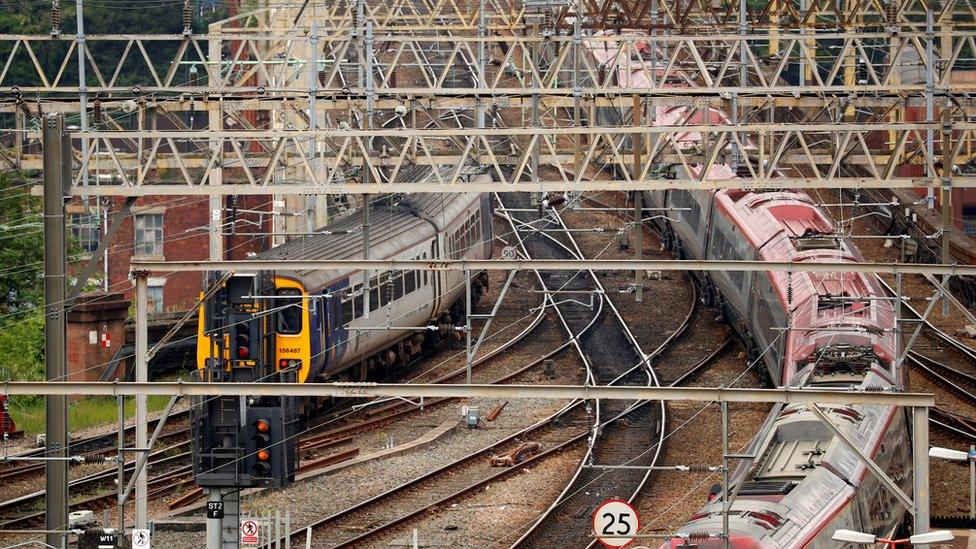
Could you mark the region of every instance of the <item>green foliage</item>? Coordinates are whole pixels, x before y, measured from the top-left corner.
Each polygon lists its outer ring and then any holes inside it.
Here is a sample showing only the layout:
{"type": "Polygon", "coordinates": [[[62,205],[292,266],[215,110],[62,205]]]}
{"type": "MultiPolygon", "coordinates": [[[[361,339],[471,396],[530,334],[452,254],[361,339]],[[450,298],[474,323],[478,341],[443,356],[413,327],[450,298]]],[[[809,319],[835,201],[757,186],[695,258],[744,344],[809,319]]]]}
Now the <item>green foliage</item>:
{"type": "MultiPolygon", "coordinates": [[[[116,398],[110,397],[87,397],[70,402],[68,409],[68,420],[69,430],[74,431],[98,425],[110,424],[117,422],[118,410],[116,398]]],[[[10,409],[18,428],[24,430],[28,436],[45,432],[45,408],[43,400],[39,397],[32,401],[26,401],[22,399],[12,401],[10,409]]],[[[153,395],[148,398],[148,410],[151,412],[163,410],[170,397],[163,395],[153,395]]],[[[130,398],[125,401],[125,416],[131,418],[134,414],[134,399],[130,398]]]]}
{"type": "MultiPolygon", "coordinates": [[[[42,310],[35,310],[24,314],[14,322],[9,323],[0,330],[0,380],[40,381],[44,379],[44,319],[42,310]]],[[[43,402],[41,397],[26,395],[13,397],[13,402],[24,404],[43,402]]]]}
{"type": "Polygon", "coordinates": [[[0,315],[4,316],[41,305],[43,298],[42,264],[43,260],[42,202],[40,198],[30,196],[28,185],[33,183],[15,172],[0,174],[0,270],[0,315]]]}
{"type": "MultiPolygon", "coordinates": [[[[134,2],[130,5],[114,2],[93,2],[84,4],[84,28],[86,35],[105,34],[182,34],[183,26],[181,3],[134,2]]],[[[20,0],[0,0],[0,34],[48,34],[51,30],[50,2],[27,3],[20,0]]],[[[75,3],[61,2],[62,40],[30,42],[38,61],[47,75],[56,75],[76,33],[75,3]]],[[[127,41],[88,41],[88,48],[101,69],[105,78],[109,78],[126,48],[127,41]]],[[[38,86],[41,82],[26,50],[21,45],[5,78],[5,85],[38,86]]],[[[154,85],[137,48],[133,45],[120,72],[117,83],[125,86],[154,85]]],[[[147,41],[143,43],[158,75],[165,75],[179,45],[177,40],[147,41]]],[[[220,11],[204,20],[198,17],[194,8],[193,25],[194,32],[205,33],[208,21],[223,18],[226,12],[220,11]]],[[[72,62],[67,64],[60,82],[73,83],[78,81],[78,66],[72,57],[72,62]]],[[[0,45],[0,59],[6,59],[12,49],[14,40],[0,45]]],[[[90,87],[99,80],[90,65],[85,74],[90,87]]],[[[196,1],[190,4],[195,8],[196,1]]]]}

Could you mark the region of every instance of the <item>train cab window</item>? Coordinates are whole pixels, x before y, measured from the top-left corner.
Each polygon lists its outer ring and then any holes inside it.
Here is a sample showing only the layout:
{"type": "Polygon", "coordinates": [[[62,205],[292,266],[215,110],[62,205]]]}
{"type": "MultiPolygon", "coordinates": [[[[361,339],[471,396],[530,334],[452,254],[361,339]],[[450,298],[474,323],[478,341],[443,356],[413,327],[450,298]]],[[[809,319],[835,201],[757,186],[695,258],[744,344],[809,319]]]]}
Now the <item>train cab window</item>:
{"type": "Polygon", "coordinates": [[[283,334],[299,334],[302,330],[302,319],[303,315],[302,300],[302,293],[299,289],[293,288],[282,288],[276,293],[283,299],[278,299],[276,305],[279,309],[277,317],[277,332],[283,334]]]}

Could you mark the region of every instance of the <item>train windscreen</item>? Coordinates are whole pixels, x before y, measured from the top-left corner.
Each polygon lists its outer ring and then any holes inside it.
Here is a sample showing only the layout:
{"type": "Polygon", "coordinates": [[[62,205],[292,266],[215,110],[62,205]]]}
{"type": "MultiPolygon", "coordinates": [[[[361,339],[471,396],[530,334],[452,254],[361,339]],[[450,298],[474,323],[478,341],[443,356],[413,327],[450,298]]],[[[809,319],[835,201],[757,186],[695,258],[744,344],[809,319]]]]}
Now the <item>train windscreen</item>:
{"type": "Polygon", "coordinates": [[[300,290],[295,288],[283,288],[278,290],[278,299],[276,305],[279,309],[277,317],[278,321],[277,331],[281,334],[299,334],[302,330],[302,294],[300,290]]]}

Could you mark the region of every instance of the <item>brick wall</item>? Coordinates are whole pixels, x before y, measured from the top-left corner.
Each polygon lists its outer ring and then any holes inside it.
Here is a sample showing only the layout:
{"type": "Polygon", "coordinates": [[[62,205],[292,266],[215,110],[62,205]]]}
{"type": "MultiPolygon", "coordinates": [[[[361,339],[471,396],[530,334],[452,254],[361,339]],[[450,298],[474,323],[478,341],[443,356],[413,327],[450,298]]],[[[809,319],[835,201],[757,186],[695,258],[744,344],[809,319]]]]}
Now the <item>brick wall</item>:
{"type": "Polygon", "coordinates": [[[105,367],[125,341],[125,323],[129,302],[120,294],[108,294],[98,292],[80,296],[75,305],[67,314],[67,364],[69,381],[97,381],[105,367]]]}
{"type": "MultiPolygon", "coordinates": [[[[133,299],[134,288],[129,279],[130,262],[135,252],[135,218],[142,214],[162,215],[162,253],[151,258],[169,260],[207,260],[209,255],[209,233],[210,215],[207,196],[167,196],[140,198],[133,207],[132,215],[127,218],[109,248],[109,266],[108,271],[109,291],[122,293],[125,299],[133,299]]],[[[272,224],[270,215],[243,211],[251,210],[271,213],[271,196],[236,197],[236,223],[232,223],[232,208],[224,207],[222,220],[225,236],[225,259],[246,259],[249,252],[261,252],[270,245],[271,238],[257,233],[271,233],[272,224]]],[[[183,310],[192,304],[199,294],[202,277],[201,273],[175,273],[168,275],[154,273],[150,279],[150,287],[162,286],[163,310],[183,310]]],[[[111,199],[108,207],[113,213],[121,207],[124,199],[111,199]]],[[[69,204],[68,212],[80,211],[80,202],[69,204]]],[[[225,206],[234,205],[234,198],[228,197],[224,199],[225,206]]],[[[103,272],[100,261],[98,272],[103,272]]]]}

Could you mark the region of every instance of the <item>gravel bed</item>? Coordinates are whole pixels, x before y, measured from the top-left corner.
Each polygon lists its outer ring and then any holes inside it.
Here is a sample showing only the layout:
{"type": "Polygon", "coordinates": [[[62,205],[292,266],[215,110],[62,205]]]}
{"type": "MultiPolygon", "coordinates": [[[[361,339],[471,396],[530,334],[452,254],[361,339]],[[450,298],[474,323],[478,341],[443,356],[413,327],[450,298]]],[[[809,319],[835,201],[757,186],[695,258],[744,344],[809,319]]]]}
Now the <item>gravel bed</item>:
{"type": "MultiPolygon", "coordinates": [[[[541,400],[511,400],[496,421],[489,424],[487,429],[470,430],[459,427],[426,448],[393,457],[356,465],[330,474],[294,484],[285,489],[250,496],[242,503],[245,511],[264,512],[270,509],[291,509],[293,528],[297,528],[371,497],[503,438],[547,416],[564,405],[563,401],[541,400]]],[[[356,439],[368,443],[370,449],[382,448],[388,434],[397,443],[407,442],[449,419],[460,418],[458,405],[441,407],[411,416],[391,426],[382,433],[366,434],[356,439]]],[[[519,383],[542,384],[572,383],[579,380],[579,361],[560,357],[557,361],[557,377],[551,381],[537,371],[528,372],[518,379],[519,383]]],[[[198,548],[204,541],[203,533],[158,532],[153,542],[168,547],[198,548]]],[[[502,401],[492,399],[472,399],[470,405],[478,405],[484,414],[502,401]]],[[[523,477],[517,474],[510,482],[523,477]]]]}
{"type": "MultiPolygon", "coordinates": [[[[642,529],[648,532],[670,532],[681,526],[705,503],[708,490],[712,485],[721,481],[720,475],[709,473],[660,472],[652,476],[648,487],[636,501],[641,518],[642,529]]],[[[661,465],[695,465],[712,466],[721,464],[721,413],[719,405],[685,401],[673,401],[668,404],[669,417],[668,430],[672,433],[667,440],[659,461],[661,465]]],[[[738,351],[730,351],[720,356],[689,385],[711,387],[739,380],[731,386],[754,387],[760,382],[751,370],[746,373],[747,363],[738,351]]],[[[772,407],[767,403],[730,404],[730,447],[734,451],[745,447],[752,439],[772,407]]]]}
{"type": "MultiPolygon", "coordinates": [[[[609,297],[629,326],[634,336],[645,352],[650,353],[663,343],[667,337],[681,325],[690,309],[693,292],[690,281],[683,275],[676,273],[666,273],[658,280],[643,279],[644,292],[642,301],[636,301],[636,294],[630,291],[634,281],[634,273],[630,271],[598,271],[597,275],[609,297]]],[[[621,250],[618,244],[618,232],[626,222],[622,217],[612,212],[564,210],[561,215],[567,226],[573,228],[603,227],[608,232],[581,232],[571,233],[586,258],[615,259],[631,259],[635,257],[636,227],[629,228],[630,248],[621,250]]],[[[643,258],[648,259],[661,259],[671,257],[662,251],[660,243],[654,233],[644,230],[643,258]]],[[[609,198],[613,204],[623,206],[623,196],[620,192],[609,198]]],[[[592,205],[584,200],[584,207],[592,205]]]]}

